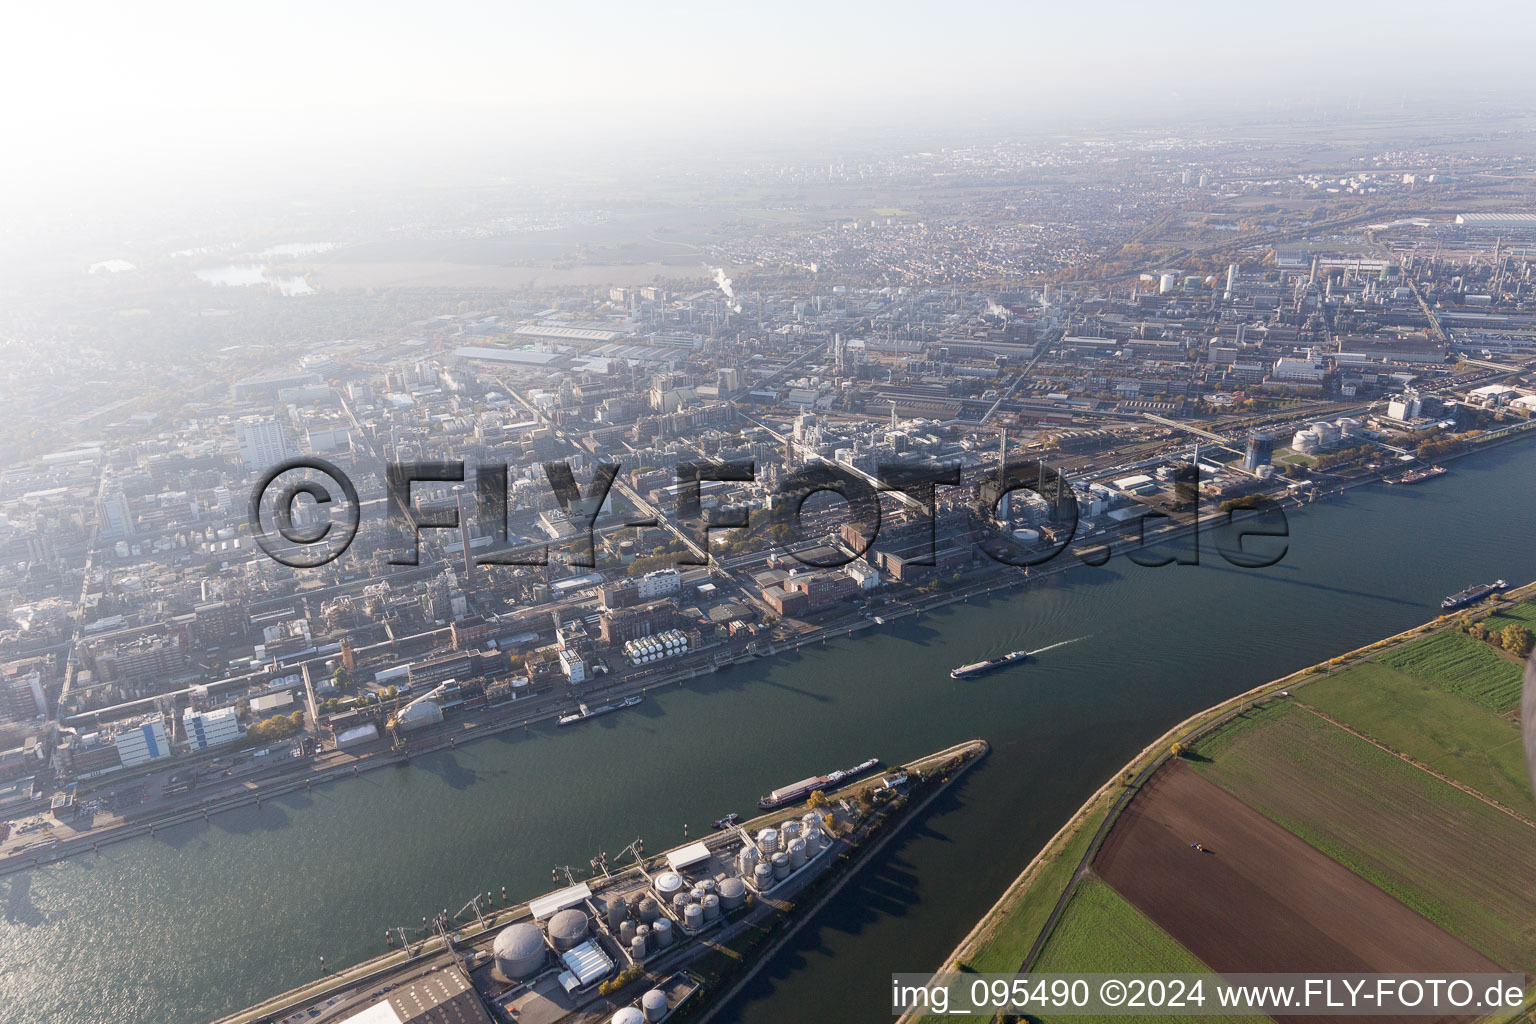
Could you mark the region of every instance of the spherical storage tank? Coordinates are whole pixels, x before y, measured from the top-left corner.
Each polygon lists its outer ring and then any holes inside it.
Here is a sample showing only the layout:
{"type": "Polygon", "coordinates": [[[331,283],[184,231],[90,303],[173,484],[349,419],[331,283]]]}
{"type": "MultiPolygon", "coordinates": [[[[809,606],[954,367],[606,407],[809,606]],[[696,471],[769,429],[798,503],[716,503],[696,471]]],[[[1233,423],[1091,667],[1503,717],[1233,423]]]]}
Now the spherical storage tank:
{"type": "Polygon", "coordinates": [[[546,948],[538,927],[530,922],[525,921],[511,925],[497,934],[493,944],[493,954],[497,971],[508,980],[522,980],[538,972],[544,965],[546,948]]]}
{"type": "Polygon", "coordinates": [[[641,999],[642,1015],[645,1021],[654,1022],[659,1021],[666,1015],[668,1007],[665,993],[658,989],[653,989],[645,992],[641,999]]]}
{"type": "Polygon", "coordinates": [[[745,897],[745,885],[739,877],[730,877],[721,881],[718,888],[718,893],[722,908],[728,911],[736,909],[743,905],[745,897]]]}
{"type": "Polygon", "coordinates": [[[557,950],[562,952],[570,950],[585,940],[588,932],[588,919],[580,909],[571,908],[555,914],[549,921],[548,930],[551,942],[557,950]]]}
{"type": "Polygon", "coordinates": [[[617,1011],[610,1020],[610,1024],[644,1024],[646,1018],[641,1010],[633,1006],[626,1006],[617,1011]]]}

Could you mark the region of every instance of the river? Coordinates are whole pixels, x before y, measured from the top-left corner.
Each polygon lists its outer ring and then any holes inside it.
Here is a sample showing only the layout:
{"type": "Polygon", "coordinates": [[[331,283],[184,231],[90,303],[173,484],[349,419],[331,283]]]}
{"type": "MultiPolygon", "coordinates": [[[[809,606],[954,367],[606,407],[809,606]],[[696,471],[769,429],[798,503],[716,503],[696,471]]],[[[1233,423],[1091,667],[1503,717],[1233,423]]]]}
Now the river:
{"type": "Polygon", "coordinates": [[[600,850],[613,855],[638,835],[659,851],[728,810],[748,812],[764,790],[873,756],[895,763],[978,735],[992,741],[994,754],[868,866],[727,1009],[723,1019],[750,1024],[781,1020],[887,1021],[889,973],[934,968],[1071,812],[1132,755],[1182,717],[1256,684],[1433,617],[1440,597],[1475,581],[1536,579],[1536,554],[1522,530],[1536,504],[1536,446],[1516,444],[1454,462],[1449,475],[1414,487],[1369,486],[1290,516],[1289,554],[1267,570],[1234,569],[1207,547],[1201,566],[1140,567],[1119,556],[1103,568],[1078,568],[990,602],[955,606],[787,657],[744,665],[650,696],[643,706],[571,729],[517,731],[179,828],[0,880],[0,1019],[20,1021],[186,1024],[211,1019],[316,976],[320,955],[333,967],[384,951],[383,930],[463,905],[473,892],[506,888],[518,900],[549,890],[556,864],[580,869],[600,850]],[[963,662],[1080,637],[1020,667],[957,683],[947,672],[963,662]]]}

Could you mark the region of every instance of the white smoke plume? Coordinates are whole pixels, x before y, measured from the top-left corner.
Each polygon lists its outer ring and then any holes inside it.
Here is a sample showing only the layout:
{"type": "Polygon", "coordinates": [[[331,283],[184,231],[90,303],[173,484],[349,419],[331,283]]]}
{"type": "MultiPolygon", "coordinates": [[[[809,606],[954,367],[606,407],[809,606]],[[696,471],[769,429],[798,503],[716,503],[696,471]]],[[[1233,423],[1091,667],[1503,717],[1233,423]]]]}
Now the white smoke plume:
{"type": "Polygon", "coordinates": [[[731,279],[725,276],[724,268],[713,268],[714,281],[727,298],[734,298],[731,279]]]}
{"type": "Polygon", "coordinates": [[[1005,320],[1009,319],[1011,315],[1010,311],[995,301],[989,299],[987,307],[987,311],[989,314],[1005,320]]]}

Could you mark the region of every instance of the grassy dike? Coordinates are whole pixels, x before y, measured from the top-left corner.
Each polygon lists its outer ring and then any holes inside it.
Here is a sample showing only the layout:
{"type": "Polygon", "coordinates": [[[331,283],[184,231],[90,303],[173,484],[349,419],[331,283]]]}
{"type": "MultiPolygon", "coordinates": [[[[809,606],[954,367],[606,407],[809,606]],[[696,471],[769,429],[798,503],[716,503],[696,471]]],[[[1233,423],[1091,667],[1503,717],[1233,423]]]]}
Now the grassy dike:
{"type": "MultiPolygon", "coordinates": [[[[1194,715],[1171,728],[1106,781],[1040,851],[939,968],[937,973],[1015,973],[1034,969],[1050,935],[1060,923],[1091,862],[1118,815],[1153,772],[1171,757],[1174,744],[1185,747],[1245,712],[1272,699],[1281,691],[1292,691],[1431,635],[1454,634],[1455,624],[1471,610],[1460,610],[1263,684],[1194,715]]],[[[1495,621],[1524,621],[1532,613],[1519,605],[1536,597],[1536,583],[1531,583],[1475,609],[1475,615],[1495,621]]],[[[902,1024],[918,1019],[935,1024],[942,1018],[907,1013],[902,1024]]]]}

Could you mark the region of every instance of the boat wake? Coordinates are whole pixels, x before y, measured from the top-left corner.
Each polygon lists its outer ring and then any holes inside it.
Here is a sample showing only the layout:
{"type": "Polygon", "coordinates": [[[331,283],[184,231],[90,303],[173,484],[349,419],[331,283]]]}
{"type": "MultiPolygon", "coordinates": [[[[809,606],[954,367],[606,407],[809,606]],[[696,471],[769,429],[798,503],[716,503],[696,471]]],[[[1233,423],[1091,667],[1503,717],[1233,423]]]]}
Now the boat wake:
{"type": "Polygon", "coordinates": [[[1029,656],[1034,656],[1056,648],[1057,648],[1089,638],[1087,635],[1058,642],[1035,650],[1031,650],[1027,652],[1029,656]]]}

